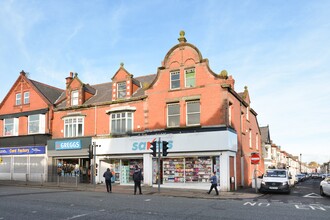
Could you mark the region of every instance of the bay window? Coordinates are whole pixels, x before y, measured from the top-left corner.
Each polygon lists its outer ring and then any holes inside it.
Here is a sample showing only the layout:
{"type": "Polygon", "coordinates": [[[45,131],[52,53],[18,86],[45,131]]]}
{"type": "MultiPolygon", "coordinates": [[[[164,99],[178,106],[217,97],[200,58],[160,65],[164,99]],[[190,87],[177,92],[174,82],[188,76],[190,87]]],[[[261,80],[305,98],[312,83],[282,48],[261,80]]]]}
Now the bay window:
{"type": "Polygon", "coordinates": [[[67,137],[74,137],[83,136],[84,134],[84,118],[80,116],[81,117],[69,117],[64,119],[64,136],[67,137]]]}
{"type": "Polygon", "coordinates": [[[28,134],[45,133],[45,115],[41,114],[36,114],[38,115],[32,115],[28,116],[28,134]]]}
{"type": "Polygon", "coordinates": [[[131,112],[118,112],[116,113],[112,113],[111,116],[111,133],[114,134],[124,134],[130,132],[132,132],[133,128],[133,113],[131,112]]]}
{"type": "Polygon", "coordinates": [[[7,136],[17,136],[18,134],[18,130],[19,122],[18,118],[7,118],[9,119],[4,119],[4,134],[2,135],[7,136]]]}

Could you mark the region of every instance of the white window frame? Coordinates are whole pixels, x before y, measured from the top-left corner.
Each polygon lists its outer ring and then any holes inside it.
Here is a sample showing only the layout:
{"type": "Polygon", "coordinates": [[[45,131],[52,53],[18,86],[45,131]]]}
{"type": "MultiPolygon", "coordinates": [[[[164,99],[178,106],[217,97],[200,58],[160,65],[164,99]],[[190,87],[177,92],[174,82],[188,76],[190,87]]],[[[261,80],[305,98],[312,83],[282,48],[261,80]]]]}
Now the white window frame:
{"type": "Polygon", "coordinates": [[[200,125],[200,116],[201,108],[200,110],[201,105],[200,104],[200,100],[196,100],[194,101],[187,101],[186,104],[186,125],[189,126],[193,126],[200,125]],[[188,112],[188,108],[189,104],[193,104],[191,103],[198,103],[199,105],[199,111],[197,112],[188,112]],[[189,116],[193,116],[194,115],[199,115],[199,123],[189,124],[189,116]]]}
{"type": "Polygon", "coordinates": [[[253,130],[249,129],[249,147],[252,148],[252,131],[253,130]]]}
{"type": "Polygon", "coordinates": [[[28,118],[28,134],[36,134],[45,133],[45,115],[43,114],[39,114],[35,115],[29,115],[28,118]],[[39,128],[36,130],[34,129],[30,129],[34,126],[36,126],[39,128]],[[38,116],[38,119],[34,118],[34,116],[38,116]],[[37,125],[34,125],[35,124],[37,125]]]}
{"type": "Polygon", "coordinates": [[[259,137],[257,132],[256,135],[256,145],[255,143],[256,147],[256,150],[260,149],[259,148],[259,137]]]}
{"type": "Polygon", "coordinates": [[[17,93],[15,97],[16,97],[15,102],[16,105],[21,105],[22,103],[22,99],[21,101],[22,98],[21,93],[17,93]]]}
{"type": "Polygon", "coordinates": [[[171,90],[180,89],[180,72],[181,71],[178,70],[170,72],[170,88],[171,90]],[[178,75],[179,78],[177,79],[172,79],[172,75],[173,77],[176,76],[178,75]],[[175,82],[179,82],[178,86],[174,87],[175,85],[174,81],[175,82]]]}
{"type": "Polygon", "coordinates": [[[180,103],[169,103],[171,104],[167,104],[167,127],[179,127],[180,125],[180,103]],[[172,106],[178,106],[179,109],[179,113],[177,114],[170,114],[169,111],[170,109],[168,108],[172,106]],[[176,121],[175,124],[170,124],[170,118],[172,118],[173,117],[179,117],[179,118],[176,124],[176,121]]]}
{"type": "Polygon", "coordinates": [[[84,136],[84,117],[82,116],[77,116],[75,117],[66,117],[62,120],[64,120],[64,137],[77,137],[84,136]],[[79,134],[79,132],[81,128],[81,132],[79,134]]]}
{"type": "Polygon", "coordinates": [[[118,82],[117,85],[117,97],[118,99],[123,98],[127,97],[126,96],[126,81],[122,82],[118,82]]]}
{"type": "Polygon", "coordinates": [[[30,92],[24,92],[24,104],[29,104],[30,102],[30,92]]]}
{"type": "Polygon", "coordinates": [[[196,87],[196,73],[195,68],[188,68],[190,69],[185,69],[185,87],[187,88],[196,87]],[[192,78],[187,78],[187,74],[192,74],[190,73],[194,73],[194,77],[192,78]],[[188,80],[193,80],[193,83],[188,83],[188,80]]]}
{"type": "Polygon", "coordinates": [[[4,119],[3,126],[3,136],[18,136],[19,120],[18,118],[7,118],[9,119],[4,119]],[[10,133],[8,132],[6,132],[6,126],[8,126],[11,125],[12,127],[12,129],[10,133]],[[9,122],[9,120],[12,120],[12,122],[9,122]]]}
{"type": "Polygon", "coordinates": [[[231,127],[232,124],[232,116],[233,104],[229,102],[228,115],[228,122],[231,127]]]}
{"type": "Polygon", "coordinates": [[[73,90],[71,93],[71,106],[75,106],[79,105],[79,91],[77,90],[73,90]]]}
{"type": "Polygon", "coordinates": [[[134,123],[134,113],[131,111],[123,111],[119,112],[114,112],[110,114],[110,130],[111,134],[125,134],[133,131],[134,123]]]}

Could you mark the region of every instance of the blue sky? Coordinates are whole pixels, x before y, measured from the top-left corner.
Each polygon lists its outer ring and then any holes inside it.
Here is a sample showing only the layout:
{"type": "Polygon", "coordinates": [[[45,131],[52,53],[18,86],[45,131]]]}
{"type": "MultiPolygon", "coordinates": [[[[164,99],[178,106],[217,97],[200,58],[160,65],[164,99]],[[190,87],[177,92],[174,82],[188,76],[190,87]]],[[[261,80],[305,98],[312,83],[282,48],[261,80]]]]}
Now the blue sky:
{"type": "Polygon", "coordinates": [[[251,106],[258,114],[259,126],[270,126],[271,139],[284,150],[297,156],[301,153],[303,162],[315,161],[322,163],[330,160],[330,75],[329,71],[330,57],[330,0],[249,0],[244,1],[200,0],[133,1],[129,0],[79,1],[60,0],[52,1],[2,0],[0,4],[0,101],[4,98],[22,70],[28,72],[31,79],[64,89],[65,79],[70,71],[77,72],[84,83],[94,84],[108,82],[123,62],[127,70],[135,76],[151,74],[156,72],[167,52],[177,43],[180,30],[185,30],[188,42],[194,44],[201,52],[204,58],[208,58],[211,69],[217,74],[225,68],[236,81],[235,90],[239,92],[244,91],[244,86],[248,86],[251,99],[251,106]]]}

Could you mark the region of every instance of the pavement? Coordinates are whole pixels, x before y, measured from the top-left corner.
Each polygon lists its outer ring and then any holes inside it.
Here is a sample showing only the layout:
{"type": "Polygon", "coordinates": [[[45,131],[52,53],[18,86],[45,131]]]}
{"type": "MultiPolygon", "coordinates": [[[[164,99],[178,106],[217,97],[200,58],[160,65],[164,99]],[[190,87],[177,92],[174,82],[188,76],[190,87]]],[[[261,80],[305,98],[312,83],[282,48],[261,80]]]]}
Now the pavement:
{"type": "MultiPolygon", "coordinates": [[[[207,194],[207,190],[196,189],[176,188],[166,188],[165,186],[161,186],[159,190],[157,185],[152,186],[142,186],[142,193],[145,195],[154,195],[172,197],[184,197],[188,198],[211,199],[230,199],[234,200],[249,199],[254,199],[259,197],[263,194],[256,193],[254,188],[243,188],[236,191],[224,192],[220,191],[218,197],[213,189],[212,194],[207,194]]],[[[84,184],[80,183],[78,184],[70,183],[71,184],[66,183],[46,182],[42,183],[38,182],[11,181],[0,180],[0,185],[28,187],[47,188],[51,188],[71,190],[78,191],[85,191],[106,192],[106,188],[104,184],[84,184]]],[[[112,193],[117,194],[129,194],[133,195],[134,189],[134,185],[122,185],[115,183],[112,186],[112,193]]]]}

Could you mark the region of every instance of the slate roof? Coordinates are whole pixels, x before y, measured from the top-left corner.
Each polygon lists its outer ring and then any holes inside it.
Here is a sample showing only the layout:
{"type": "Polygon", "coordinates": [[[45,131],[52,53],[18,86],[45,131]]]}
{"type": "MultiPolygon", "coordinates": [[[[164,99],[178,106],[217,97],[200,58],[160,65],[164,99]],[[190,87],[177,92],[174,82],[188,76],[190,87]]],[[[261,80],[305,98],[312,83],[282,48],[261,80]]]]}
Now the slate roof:
{"type": "Polygon", "coordinates": [[[29,79],[30,81],[39,91],[50,103],[54,104],[55,102],[63,92],[63,90],[58,88],[53,87],[49,85],[36,81],[29,79]]]}
{"type": "Polygon", "coordinates": [[[262,143],[270,144],[271,142],[269,130],[269,126],[264,126],[266,127],[260,127],[260,128],[262,143]]]}
{"type": "MultiPolygon", "coordinates": [[[[112,82],[109,82],[105,83],[92,85],[88,85],[88,90],[94,92],[94,95],[83,104],[85,105],[96,104],[100,103],[111,102],[112,100],[112,82]]],[[[134,84],[135,84],[140,87],[136,92],[132,94],[132,98],[139,97],[145,95],[145,90],[143,86],[146,82],[149,86],[156,77],[156,74],[151,74],[145,76],[135,77],[133,80],[134,84]]],[[[63,101],[56,107],[59,108],[65,108],[67,104],[63,101]]],[[[59,95],[59,100],[64,100],[65,98],[65,92],[64,90],[60,96],[59,95]]]]}

